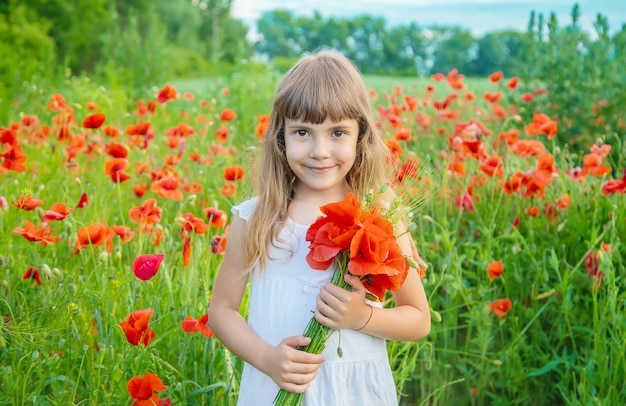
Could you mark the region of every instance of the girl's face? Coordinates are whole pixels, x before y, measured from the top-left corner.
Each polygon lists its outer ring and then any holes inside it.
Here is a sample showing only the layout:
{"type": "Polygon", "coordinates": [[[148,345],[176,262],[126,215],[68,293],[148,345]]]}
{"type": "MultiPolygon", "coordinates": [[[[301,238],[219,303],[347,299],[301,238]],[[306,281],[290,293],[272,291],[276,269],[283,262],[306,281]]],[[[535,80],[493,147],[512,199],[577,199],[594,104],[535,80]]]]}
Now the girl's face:
{"type": "Polygon", "coordinates": [[[345,119],[335,123],[329,119],[320,124],[314,124],[286,119],[284,136],[287,162],[297,178],[294,185],[295,194],[300,198],[305,198],[313,192],[326,194],[330,198],[341,200],[349,190],[346,176],[355,162],[359,129],[358,122],[353,119],[345,119]]]}

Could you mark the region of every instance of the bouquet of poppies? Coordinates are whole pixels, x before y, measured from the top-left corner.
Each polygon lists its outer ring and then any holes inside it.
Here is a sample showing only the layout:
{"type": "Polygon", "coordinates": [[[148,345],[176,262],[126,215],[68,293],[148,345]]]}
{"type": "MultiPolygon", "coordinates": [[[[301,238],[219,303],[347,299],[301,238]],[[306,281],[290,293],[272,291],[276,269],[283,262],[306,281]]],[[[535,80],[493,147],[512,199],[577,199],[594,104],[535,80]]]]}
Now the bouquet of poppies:
{"type": "MultiPolygon", "coordinates": [[[[344,280],[344,275],[348,272],[360,278],[373,299],[382,301],[387,290],[396,290],[401,287],[407,275],[411,259],[404,256],[397,241],[393,224],[381,214],[380,208],[373,204],[366,210],[361,210],[361,204],[351,192],[342,201],[325,205],[320,208],[324,215],[312,224],[307,231],[306,237],[310,250],[306,258],[308,263],[313,269],[326,270],[335,261],[335,270],[330,282],[349,291],[350,287],[344,280]]],[[[311,343],[298,349],[317,354],[322,352],[331,331],[312,317],[305,330],[304,335],[311,338],[311,343]]],[[[274,405],[300,405],[303,399],[304,393],[292,393],[281,389],[274,401],[274,405]]]]}

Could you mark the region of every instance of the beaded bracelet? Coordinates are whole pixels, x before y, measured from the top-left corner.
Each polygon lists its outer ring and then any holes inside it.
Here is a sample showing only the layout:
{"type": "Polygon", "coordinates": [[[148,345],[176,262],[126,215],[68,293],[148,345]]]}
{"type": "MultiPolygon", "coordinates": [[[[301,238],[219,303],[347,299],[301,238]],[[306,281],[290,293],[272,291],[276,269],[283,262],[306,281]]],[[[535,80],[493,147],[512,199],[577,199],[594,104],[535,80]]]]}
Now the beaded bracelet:
{"type": "Polygon", "coordinates": [[[369,316],[367,320],[363,326],[355,330],[355,331],[359,331],[366,327],[367,325],[370,321],[372,317],[373,313],[373,306],[370,304],[368,304],[370,308],[370,312],[369,316]]]}

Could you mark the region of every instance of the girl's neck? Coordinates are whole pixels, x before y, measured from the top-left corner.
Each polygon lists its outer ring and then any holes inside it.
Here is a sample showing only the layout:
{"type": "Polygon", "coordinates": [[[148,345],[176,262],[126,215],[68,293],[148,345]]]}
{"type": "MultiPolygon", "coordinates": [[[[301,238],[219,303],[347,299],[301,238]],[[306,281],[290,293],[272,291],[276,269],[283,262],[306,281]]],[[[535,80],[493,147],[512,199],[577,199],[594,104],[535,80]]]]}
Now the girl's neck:
{"type": "Polygon", "coordinates": [[[290,203],[288,209],[288,217],[298,224],[311,225],[321,214],[320,207],[327,204],[344,200],[345,194],[350,191],[347,187],[345,191],[341,190],[337,190],[330,193],[299,193],[296,191],[293,198],[290,203]]]}

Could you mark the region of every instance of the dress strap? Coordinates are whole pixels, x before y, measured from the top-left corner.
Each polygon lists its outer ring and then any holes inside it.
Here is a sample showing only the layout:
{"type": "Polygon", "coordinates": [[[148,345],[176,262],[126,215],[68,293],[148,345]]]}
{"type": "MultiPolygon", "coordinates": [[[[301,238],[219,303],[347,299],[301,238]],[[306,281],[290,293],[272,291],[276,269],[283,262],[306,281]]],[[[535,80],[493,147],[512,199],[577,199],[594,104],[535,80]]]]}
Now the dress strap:
{"type": "Polygon", "coordinates": [[[249,219],[256,207],[257,202],[257,198],[254,197],[232,207],[230,211],[234,214],[238,214],[240,218],[247,221],[249,219]]]}

